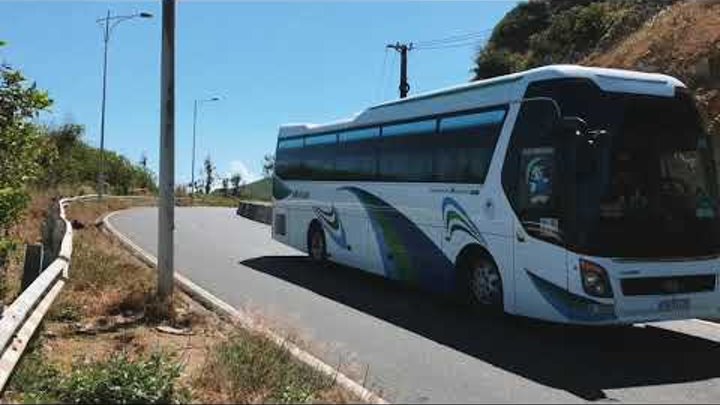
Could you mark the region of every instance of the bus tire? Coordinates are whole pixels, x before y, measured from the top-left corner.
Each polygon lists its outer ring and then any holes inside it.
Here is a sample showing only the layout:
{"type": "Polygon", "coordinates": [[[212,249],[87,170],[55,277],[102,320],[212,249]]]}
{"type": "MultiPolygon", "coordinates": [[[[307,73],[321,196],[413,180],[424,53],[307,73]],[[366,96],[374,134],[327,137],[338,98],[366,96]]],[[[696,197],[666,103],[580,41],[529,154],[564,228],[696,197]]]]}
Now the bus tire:
{"type": "Polygon", "coordinates": [[[316,263],[324,263],[327,258],[327,251],[325,235],[322,228],[317,221],[313,221],[309,228],[307,236],[307,251],[311,260],[316,263]]]}
{"type": "Polygon", "coordinates": [[[503,292],[504,294],[502,279],[501,275],[497,266],[489,254],[483,250],[478,248],[470,251],[463,255],[458,263],[460,272],[462,278],[460,287],[464,290],[463,294],[468,302],[474,307],[481,310],[495,314],[500,314],[504,313],[503,292]]]}

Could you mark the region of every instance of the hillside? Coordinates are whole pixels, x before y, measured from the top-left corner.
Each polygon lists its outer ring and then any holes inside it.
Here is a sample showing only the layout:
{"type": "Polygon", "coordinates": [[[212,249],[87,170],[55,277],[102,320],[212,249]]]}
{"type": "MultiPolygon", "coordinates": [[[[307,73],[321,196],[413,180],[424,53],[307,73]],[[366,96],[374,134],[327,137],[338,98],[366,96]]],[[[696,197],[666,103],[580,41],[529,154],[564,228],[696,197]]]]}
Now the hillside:
{"type": "Polygon", "coordinates": [[[519,4],[498,23],[486,47],[478,53],[473,70],[477,79],[513,72],[553,63],[575,63],[584,65],[621,68],[670,74],[680,78],[695,92],[698,101],[707,116],[710,130],[720,136],[720,1],[692,1],[584,0],[580,1],[533,1],[519,4]]]}
{"type": "Polygon", "coordinates": [[[662,12],[620,43],[606,52],[593,54],[579,62],[586,65],[621,68],[653,72],[661,72],[678,77],[693,89],[699,102],[706,111],[711,131],[720,135],[720,2],[709,2],[686,2],[675,5],[662,12]]]}

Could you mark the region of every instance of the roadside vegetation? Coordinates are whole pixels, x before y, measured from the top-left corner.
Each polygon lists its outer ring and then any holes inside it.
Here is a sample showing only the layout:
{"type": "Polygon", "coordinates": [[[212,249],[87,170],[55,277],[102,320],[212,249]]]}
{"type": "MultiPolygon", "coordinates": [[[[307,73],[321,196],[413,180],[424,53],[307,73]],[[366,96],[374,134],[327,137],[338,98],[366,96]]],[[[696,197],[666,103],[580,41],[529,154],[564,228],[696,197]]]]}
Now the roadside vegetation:
{"type": "Polygon", "coordinates": [[[107,212],[153,201],[107,199],[72,204],[68,212],[69,218],[76,223],[73,260],[66,286],[48,314],[39,333],[18,366],[4,394],[3,401],[42,403],[222,403],[307,403],[311,402],[342,403],[355,401],[330,378],[295,360],[286,349],[263,337],[239,328],[200,306],[180,292],[176,292],[171,320],[159,318],[154,299],[155,272],[126,251],[119,243],[95,226],[96,220],[107,212]]]}
{"type": "MultiPolygon", "coordinates": [[[[42,237],[37,223],[42,222],[53,198],[59,195],[82,195],[93,189],[96,182],[99,159],[103,157],[107,183],[111,192],[126,194],[138,190],[151,193],[155,190],[155,182],[152,174],[145,165],[134,164],[127,159],[113,152],[100,152],[83,141],[83,126],[70,123],[58,126],[40,124],[38,120],[42,112],[48,112],[53,103],[49,94],[39,88],[20,71],[3,62],[0,66],[0,302],[6,303],[12,300],[17,293],[18,270],[23,254],[21,247],[24,242],[38,243],[42,237]]],[[[9,46],[1,41],[0,46],[9,46]]]]}

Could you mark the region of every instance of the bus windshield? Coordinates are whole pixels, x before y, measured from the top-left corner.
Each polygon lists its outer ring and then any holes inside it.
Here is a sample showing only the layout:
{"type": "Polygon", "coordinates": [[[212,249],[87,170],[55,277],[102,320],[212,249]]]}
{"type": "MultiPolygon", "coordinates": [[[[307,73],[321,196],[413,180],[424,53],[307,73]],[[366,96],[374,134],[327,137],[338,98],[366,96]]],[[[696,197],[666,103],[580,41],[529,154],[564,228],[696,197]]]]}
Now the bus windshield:
{"type": "MultiPolygon", "coordinates": [[[[571,242],[579,252],[601,256],[650,258],[703,256],[720,253],[720,221],[718,210],[717,187],[712,150],[690,95],[679,88],[675,97],[664,97],[619,93],[596,93],[594,101],[582,103],[588,110],[572,112],[589,124],[586,133],[569,152],[574,156],[567,160],[574,168],[575,179],[568,188],[568,223],[572,229],[571,242]]],[[[563,115],[567,116],[566,109],[560,99],[563,115]]]]}

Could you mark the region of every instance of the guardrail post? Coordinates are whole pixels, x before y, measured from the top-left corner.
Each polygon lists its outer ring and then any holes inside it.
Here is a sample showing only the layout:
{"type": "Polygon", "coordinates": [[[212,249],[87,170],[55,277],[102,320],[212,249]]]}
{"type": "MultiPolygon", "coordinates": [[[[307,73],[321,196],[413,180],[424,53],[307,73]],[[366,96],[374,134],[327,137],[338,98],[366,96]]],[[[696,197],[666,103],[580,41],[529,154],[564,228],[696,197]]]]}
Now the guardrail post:
{"type": "Polygon", "coordinates": [[[26,246],[24,264],[21,286],[21,291],[24,291],[39,275],[43,268],[43,254],[44,252],[42,244],[27,244],[26,246]]]}

